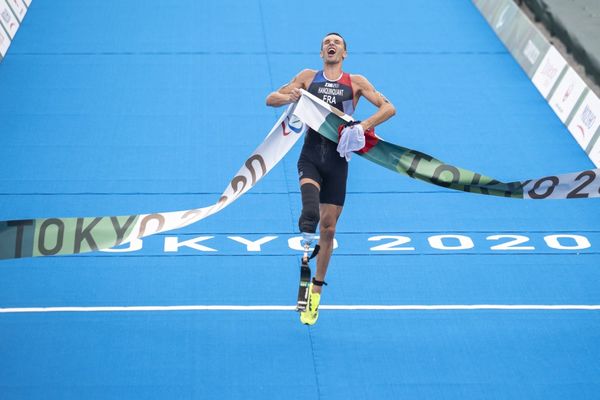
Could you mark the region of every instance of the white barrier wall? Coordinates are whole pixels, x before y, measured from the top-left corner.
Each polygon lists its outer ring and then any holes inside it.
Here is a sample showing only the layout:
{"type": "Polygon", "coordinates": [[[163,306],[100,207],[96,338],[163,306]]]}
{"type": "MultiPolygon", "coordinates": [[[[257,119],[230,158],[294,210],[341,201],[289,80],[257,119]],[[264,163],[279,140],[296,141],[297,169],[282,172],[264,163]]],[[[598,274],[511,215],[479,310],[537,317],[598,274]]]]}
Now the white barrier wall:
{"type": "Polygon", "coordinates": [[[577,142],[598,168],[600,165],[600,100],[562,56],[512,0],[473,0],[473,2],[517,61],[525,71],[541,94],[547,101],[558,117],[566,126],[577,142]]]}
{"type": "Polygon", "coordinates": [[[28,8],[31,4],[31,0],[0,0],[0,62],[3,60],[27,12],[28,8]]]}

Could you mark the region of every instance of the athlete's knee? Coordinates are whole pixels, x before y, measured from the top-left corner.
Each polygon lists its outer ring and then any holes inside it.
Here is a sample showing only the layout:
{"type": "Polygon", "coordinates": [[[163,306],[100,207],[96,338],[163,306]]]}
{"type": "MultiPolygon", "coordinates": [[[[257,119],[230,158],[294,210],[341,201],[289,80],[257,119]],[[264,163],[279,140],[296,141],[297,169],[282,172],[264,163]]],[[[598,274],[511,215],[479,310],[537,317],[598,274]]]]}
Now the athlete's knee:
{"type": "Polygon", "coordinates": [[[335,221],[329,221],[328,219],[324,218],[321,222],[319,233],[321,240],[326,240],[330,241],[334,238],[336,230],[336,225],[335,221]]]}
{"type": "Polygon", "coordinates": [[[320,218],[319,203],[320,205],[319,196],[319,190],[314,184],[306,183],[301,186],[302,204],[302,210],[299,221],[299,228],[301,232],[315,233],[320,218]]]}
{"type": "Polygon", "coordinates": [[[336,231],[334,226],[325,226],[321,225],[319,235],[322,240],[326,240],[329,241],[333,240],[336,231]]]}

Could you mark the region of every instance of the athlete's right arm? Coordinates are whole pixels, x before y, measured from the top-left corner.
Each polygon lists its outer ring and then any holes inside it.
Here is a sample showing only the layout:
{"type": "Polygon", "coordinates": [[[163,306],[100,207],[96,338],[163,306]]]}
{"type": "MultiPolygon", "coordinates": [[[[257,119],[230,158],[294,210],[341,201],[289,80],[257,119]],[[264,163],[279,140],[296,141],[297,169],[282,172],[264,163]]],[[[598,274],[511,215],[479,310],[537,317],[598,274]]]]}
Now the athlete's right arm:
{"type": "Polygon", "coordinates": [[[266,103],[268,106],[277,107],[298,101],[301,95],[300,89],[307,89],[317,71],[306,69],[297,74],[288,84],[269,94],[266,99],[266,103]]]}

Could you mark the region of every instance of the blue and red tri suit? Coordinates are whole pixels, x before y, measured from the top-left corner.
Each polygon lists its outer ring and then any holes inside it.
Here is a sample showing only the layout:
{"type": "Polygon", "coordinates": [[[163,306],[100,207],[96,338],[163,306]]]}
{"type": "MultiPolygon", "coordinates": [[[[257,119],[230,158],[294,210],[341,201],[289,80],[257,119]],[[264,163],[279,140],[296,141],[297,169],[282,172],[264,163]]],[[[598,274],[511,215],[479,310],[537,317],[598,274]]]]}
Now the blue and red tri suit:
{"type": "MultiPolygon", "coordinates": [[[[337,144],[324,137],[314,130],[308,129],[298,163],[298,171],[300,179],[305,178],[313,179],[320,184],[320,203],[325,204],[344,205],[346,190],[346,183],[348,171],[348,163],[337,151],[337,144]]],[[[323,100],[327,103],[349,115],[353,114],[356,103],[354,97],[350,74],[344,73],[337,79],[333,81],[326,78],[323,71],[318,71],[308,88],[308,92],[323,100]]]]}

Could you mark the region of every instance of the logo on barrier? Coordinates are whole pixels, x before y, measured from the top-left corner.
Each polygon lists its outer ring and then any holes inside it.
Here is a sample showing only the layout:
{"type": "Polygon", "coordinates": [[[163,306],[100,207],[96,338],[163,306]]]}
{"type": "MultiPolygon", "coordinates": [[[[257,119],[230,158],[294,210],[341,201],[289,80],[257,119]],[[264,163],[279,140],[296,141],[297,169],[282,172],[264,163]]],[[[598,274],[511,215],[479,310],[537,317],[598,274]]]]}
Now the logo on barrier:
{"type": "MultiPolygon", "coordinates": [[[[558,68],[549,62],[549,63],[545,65],[542,71],[542,75],[549,81],[553,81],[556,77],[558,72],[558,68]]],[[[545,85],[548,86],[548,84],[545,85]]]]}
{"type": "Polygon", "coordinates": [[[596,116],[589,106],[590,105],[586,105],[585,109],[582,116],[582,121],[587,128],[590,129],[596,120],[596,116]]]}
{"type": "Polygon", "coordinates": [[[532,81],[541,93],[543,97],[547,97],[551,90],[554,86],[560,74],[566,65],[566,61],[554,47],[550,47],[546,55],[537,70],[532,79],[532,81]]]}
{"type": "Polygon", "coordinates": [[[26,11],[26,9],[23,3],[17,0],[12,0],[11,2],[14,7],[15,12],[20,19],[25,15],[26,11]]]}
{"type": "Polygon", "coordinates": [[[536,63],[540,54],[540,51],[531,40],[529,40],[524,50],[523,49],[523,53],[528,60],[532,65],[536,63]]]}
{"type": "Polygon", "coordinates": [[[563,123],[565,123],[567,119],[580,97],[586,86],[584,82],[572,68],[569,68],[567,72],[558,87],[550,102],[552,108],[563,123]]]}
{"type": "Polygon", "coordinates": [[[588,94],[578,109],[568,127],[569,130],[580,146],[585,150],[589,145],[595,133],[600,125],[600,120],[598,117],[598,113],[600,110],[600,100],[593,92],[589,92],[588,94]]]}
{"type": "Polygon", "coordinates": [[[571,82],[569,86],[565,92],[562,98],[561,102],[563,103],[567,101],[571,94],[574,88],[574,82],[571,82]]]}
{"type": "Polygon", "coordinates": [[[504,24],[506,20],[507,12],[508,12],[510,7],[508,6],[507,5],[501,13],[495,26],[496,29],[500,29],[504,24]]]}

